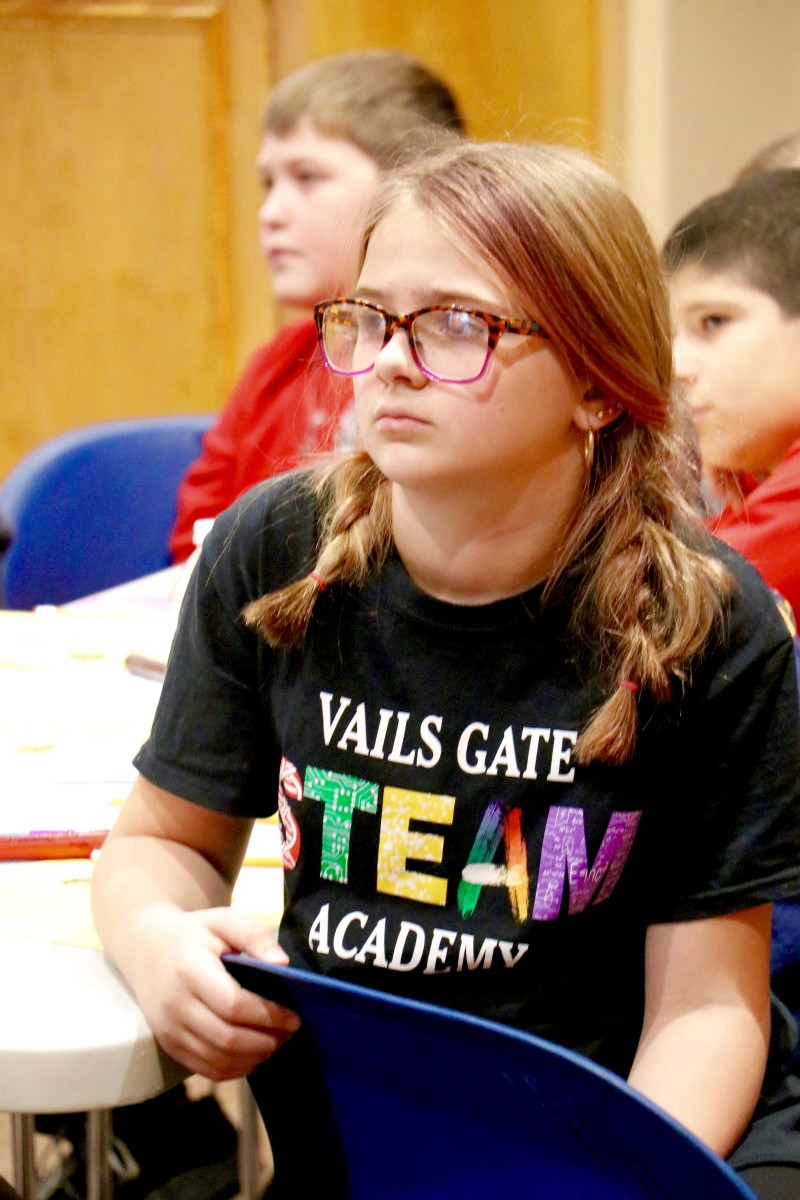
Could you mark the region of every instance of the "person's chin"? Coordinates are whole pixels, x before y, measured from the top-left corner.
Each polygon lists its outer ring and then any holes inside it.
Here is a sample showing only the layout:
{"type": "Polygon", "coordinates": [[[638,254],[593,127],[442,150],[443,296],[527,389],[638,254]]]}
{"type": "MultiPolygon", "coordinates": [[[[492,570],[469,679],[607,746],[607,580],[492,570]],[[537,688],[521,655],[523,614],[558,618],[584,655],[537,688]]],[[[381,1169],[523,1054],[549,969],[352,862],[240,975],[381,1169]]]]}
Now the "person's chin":
{"type": "Polygon", "coordinates": [[[276,301],[281,307],[288,309],[306,311],[312,310],[317,301],[324,298],[315,292],[310,294],[308,290],[297,288],[278,288],[273,285],[273,294],[276,301]]]}
{"type": "Polygon", "coordinates": [[[274,269],[269,272],[274,299],[282,306],[291,308],[312,309],[317,300],[329,298],[321,293],[319,281],[307,278],[295,271],[274,269]]]}

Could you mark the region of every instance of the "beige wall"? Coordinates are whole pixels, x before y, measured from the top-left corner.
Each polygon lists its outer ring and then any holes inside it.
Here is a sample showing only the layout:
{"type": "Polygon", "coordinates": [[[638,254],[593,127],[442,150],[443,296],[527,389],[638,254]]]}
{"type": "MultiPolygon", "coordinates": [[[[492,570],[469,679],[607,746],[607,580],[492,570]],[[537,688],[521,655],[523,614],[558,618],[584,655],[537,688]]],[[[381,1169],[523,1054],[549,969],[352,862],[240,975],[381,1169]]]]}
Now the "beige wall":
{"type": "Polygon", "coordinates": [[[761,146],[800,127],[800,4],[795,0],[604,0],[602,9],[601,74],[603,81],[600,112],[601,140],[604,155],[637,199],[658,238],[662,238],[681,215],[704,197],[727,186],[737,168],[761,146]]]}

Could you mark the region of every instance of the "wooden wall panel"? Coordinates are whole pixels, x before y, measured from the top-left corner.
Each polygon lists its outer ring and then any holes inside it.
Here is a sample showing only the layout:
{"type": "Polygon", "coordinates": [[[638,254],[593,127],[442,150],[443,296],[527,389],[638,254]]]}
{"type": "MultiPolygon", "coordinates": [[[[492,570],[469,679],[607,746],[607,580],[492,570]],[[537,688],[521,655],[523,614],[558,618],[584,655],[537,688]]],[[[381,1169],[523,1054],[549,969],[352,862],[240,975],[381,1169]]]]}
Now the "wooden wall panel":
{"type": "Polygon", "coordinates": [[[423,3],[377,4],[372,0],[272,0],[275,74],[279,77],[308,59],[348,50],[382,46],[397,48],[417,55],[447,78],[458,94],[473,134],[478,137],[544,138],[594,148],[598,141],[597,118],[598,0],[528,0],[503,8],[493,0],[427,0],[423,3]]]}
{"type": "Polygon", "coordinates": [[[258,95],[245,95],[237,79],[229,18],[244,14],[245,4],[61,3],[0,4],[0,73],[4,98],[0,113],[0,187],[6,216],[0,231],[0,477],[33,445],[63,428],[118,416],[218,409],[242,361],[244,340],[255,337],[254,313],[262,307],[264,332],[270,327],[266,283],[259,262],[253,221],[257,195],[252,161],[258,142],[258,117],[266,92],[266,44],[249,43],[249,90],[260,61],[264,81],[258,95]],[[252,234],[247,245],[245,211],[252,234]]]}

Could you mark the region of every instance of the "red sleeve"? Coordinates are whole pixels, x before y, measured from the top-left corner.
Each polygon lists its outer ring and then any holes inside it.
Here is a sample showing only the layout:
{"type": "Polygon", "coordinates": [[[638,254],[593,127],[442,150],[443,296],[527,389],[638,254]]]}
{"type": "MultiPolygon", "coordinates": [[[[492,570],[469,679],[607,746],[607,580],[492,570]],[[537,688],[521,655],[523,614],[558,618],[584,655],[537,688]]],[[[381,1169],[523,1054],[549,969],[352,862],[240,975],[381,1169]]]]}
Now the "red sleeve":
{"type": "Polygon", "coordinates": [[[189,467],[179,489],[176,519],[168,547],[173,561],[182,561],[191,553],[193,525],[198,518],[215,517],[251,486],[279,472],[296,465],[305,453],[330,448],[333,426],[352,393],[344,381],[331,379],[321,362],[313,320],[305,320],[286,327],[252,355],[217,420],[205,436],[201,456],[189,467]]]}
{"type": "Polygon", "coordinates": [[[748,494],[743,505],[737,509],[726,508],[708,521],[709,530],[740,553],[754,565],[768,585],[781,593],[791,604],[796,616],[800,618],[800,443],[796,443],[779,466],[748,494]]]}

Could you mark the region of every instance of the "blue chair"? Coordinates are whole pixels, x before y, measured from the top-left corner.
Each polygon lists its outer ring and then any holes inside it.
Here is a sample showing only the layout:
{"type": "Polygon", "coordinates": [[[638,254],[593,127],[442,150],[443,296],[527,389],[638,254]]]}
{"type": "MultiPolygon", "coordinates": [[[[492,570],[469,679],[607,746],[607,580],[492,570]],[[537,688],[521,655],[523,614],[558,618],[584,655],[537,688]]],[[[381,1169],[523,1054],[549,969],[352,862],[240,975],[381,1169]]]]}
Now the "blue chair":
{"type": "Polygon", "coordinates": [[[0,606],[25,610],[37,604],[59,604],[156,571],[169,565],[167,542],[175,517],[178,486],[187,467],[200,453],[202,437],[213,419],[210,415],[181,415],[103,422],[67,432],[42,444],[25,457],[0,486],[0,529],[5,528],[12,539],[0,561],[0,606]]]}
{"type": "Polygon", "coordinates": [[[796,1074],[800,1068],[800,1047],[797,1030],[800,1025],[800,897],[776,902],[773,908],[773,918],[771,960],[771,985],[773,993],[789,1012],[793,1027],[787,1031],[792,1044],[788,1049],[789,1068],[796,1074]]]}
{"type": "Polygon", "coordinates": [[[753,1194],[727,1164],[617,1077],[576,1054],[506,1026],[289,968],[274,967],[242,955],[225,955],[226,967],[243,985],[299,1012],[303,1023],[299,1031],[249,1078],[269,1133],[275,1161],[275,1189],[269,1196],[323,1196],[328,1200],[473,1200],[534,1195],[543,1200],[740,1200],[753,1194]]]}

